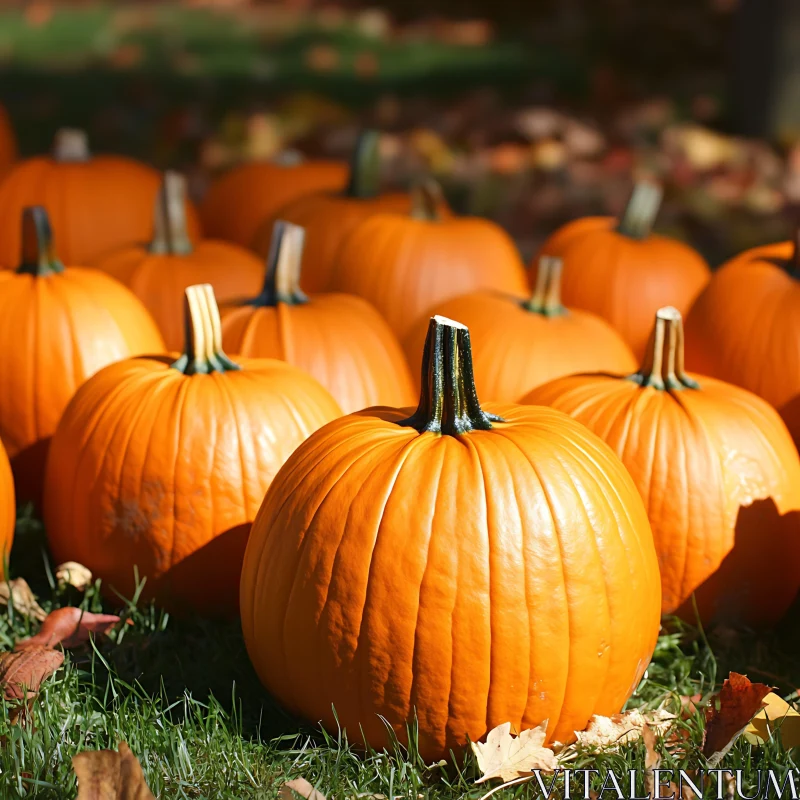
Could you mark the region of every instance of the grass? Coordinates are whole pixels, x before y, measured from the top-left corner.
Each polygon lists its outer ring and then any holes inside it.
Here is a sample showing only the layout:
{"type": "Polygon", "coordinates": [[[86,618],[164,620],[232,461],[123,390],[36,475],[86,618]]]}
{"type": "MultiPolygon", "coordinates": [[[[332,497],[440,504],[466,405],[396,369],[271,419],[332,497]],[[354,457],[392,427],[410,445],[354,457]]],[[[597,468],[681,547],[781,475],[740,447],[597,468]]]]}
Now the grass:
{"type": "MultiPolygon", "coordinates": [[[[427,766],[413,752],[398,746],[391,753],[360,753],[341,736],[328,734],[288,716],[264,692],[250,666],[238,624],[174,619],[152,607],[131,606],[121,612],[133,621],[112,638],[68,654],[63,668],[46,683],[34,706],[33,726],[9,725],[7,705],[0,716],[0,735],[7,737],[0,749],[0,798],[73,798],[77,790],[70,757],[82,749],[115,748],[125,739],[139,759],[153,793],[162,798],[275,798],[284,780],[304,776],[330,799],[382,795],[386,798],[481,798],[490,787],[475,784],[477,770],[471,755],[448,765],[427,766]]],[[[629,705],[653,708],[666,703],[676,710],[681,695],[709,694],[730,669],[748,674],[751,679],[773,684],[787,698],[800,683],[800,644],[795,613],[790,613],[783,628],[759,635],[720,629],[706,633],[674,621],[660,638],[651,667],[629,705]]],[[[96,586],[81,596],[55,587],[40,523],[25,514],[20,518],[11,565],[12,576],[25,576],[46,610],[65,604],[79,604],[90,611],[115,610],[101,600],[96,586]]],[[[784,751],[778,738],[757,749],[740,739],[721,766],[746,771],[744,789],[750,795],[756,768],[795,769],[794,753],[784,751]]],[[[618,770],[644,769],[644,745],[635,742],[616,753],[580,753],[569,767],[618,770]]],[[[701,766],[697,752],[702,736],[702,714],[681,723],[689,738],[688,753],[681,757],[664,751],[663,769],[701,766]]],[[[36,627],[11,609],[0,615],[0,644],[5,650],[36,627]]],[[[539,791],[534,783],[502,790],[495,797],[535,797],[539,791]]],[[[707,797],[716,796],[716,784],[708,784],[707,797]]]]}

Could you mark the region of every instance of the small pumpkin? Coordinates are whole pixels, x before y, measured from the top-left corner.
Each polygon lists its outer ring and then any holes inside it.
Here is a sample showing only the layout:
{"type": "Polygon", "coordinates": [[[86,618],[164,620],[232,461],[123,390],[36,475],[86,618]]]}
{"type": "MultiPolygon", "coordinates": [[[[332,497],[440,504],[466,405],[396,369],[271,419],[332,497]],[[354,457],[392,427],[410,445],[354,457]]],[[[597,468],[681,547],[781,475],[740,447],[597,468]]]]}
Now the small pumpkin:
{"type": "Polygon", "coordinates": [[[236,614],[242,557],[251,523],[271,479],[288,456],[311,432],[342,413],[333,399],[310,375],[276,360],[230,359],[221,348],[219,315],[210,285],[198,285],[186,289],[186,343],[183,355],[127,359],[101,370],[81,388],[67,408],[53,438],[46,474],[44,515],[49,545],[56,561],[78,561],[103,580],[106,592],[132,598],[136,590],[134,570],[147,581],[142,594],[179,613],[236,614]]]}
{"type": "MultiPolygon", "coordinates": [[[[338,251],[346,237],[365,218],[382,210],[406,214],[411,213],[411,195],[406,193],[377,194],[380,163],[378,132],[370,130],[362,133],[355,148],[350,167],[350,178],[344,190],[305,195],[291,202],[277,214],[280,219],[302,226],[306,231],[306,245],[302,287],[307,293],[323,292],[330,290],[332,274],[338,251]]],[[[267,219],[254,240],[254,249],[265,258],[269,252],[274,219],[267,219]]],[[[439,213],[445,216],[450,212],[442,196],[439,196],[439,213]]]]}
{"type": "MultiPolygon", "coordinates": [[[[84,131],[62,129],[57,133],[52,156],[40,156],[23,160],[16,164],[0,183],[0,264],[9,269],[16,263],[20,248],[19,220],[24,207],[39,205],[46,208],[59,244],[60,253],[66,263],[88,265],[116,248],[136,242],[147,241],[152,231],[153,203],[158,193],[161,179],[157,170],[128,158],[114,155],[91,156],[84,131]]],[[[194,207],[186,200],[186,206],[189,234],[193,241],[200,237],[199,223],[194,207]]]]}
{"type": "Polygon", "coordinates": [[[702,622],[757,625],[773,624],[785,613],[800,587],[800,458],[782,421],[773,408],[752,393],[712,378],[690,375],[684,371],[682,319],[678,310],[667,306],[657,312],[655,325],[641,369],[632,375],[585,374],[561,378],[536,389],[525,398],[526,403],[547,405],[569,414],[605,440],[621,458],[639,488],[649,513],[661,569],[664,613],[676,613],[693,622],[696,618],[693,594],[702,622]]]}
{"type": "Polygon", "coordinates": [[[778,409],[796,441],[800,444],[800,350],[798,334],[800,327],[800,241],[788,241],[746,251],[718,269],[691,309],[686,322],[686,360],[691,369],[740,386],[758,395],[778,409]]]}
{"type": "Polygon", "coordinates": [[[0,580],[7,578],[7,566],[13,542],[16,520],[16,508],[14,483],[10,464],[4,447],[0,441],[0,580]]]}
{"type": "MultiPolygon", "coordinates": [[[[433,309],[437,314],[461,321],[468,326],[474,338],[474,367],[476,387],[482,397],[495,402],[517,402],[533,388],[554,378],[591,369],[615,372],[632,372],[637,366],[630,349],[618,333],[605,321],[591,313],[565,308],[560,299],[561,262],[560,258],[543,256],[539,267],[535,291],[528,297],[483,291],[448,300],[433,309]]],[[[404,347],[413,375],[420,375],[422,351],[428,325],[424,319],[418,322],[405,341],[404,347]]]]}
{"type": "Polygon", "coordinates": [[[383,319],[367,302],[355,296],[342,294],[321,294],[308,297],[299,288],[304,240],[304,228],[281,221],[275,223],[272,248],[267,261],[267,270],[261,294],[249,301],[221,308],[223,345],[227,350],[251,357],[280,359],[300,368],[312,375],[329,391],[346,413],[377,405],[405,405],[414,401],[415,394],[410,373],[399,344],[383,319]]]}
{"type": "Polygon", "coordinates": [[[151,312],[163,335],[168,350],[180,349],[183,339],[182,314],[185,290],[190,284],[211,283],[217,297],[222,301],[254,295],[261,285],[263,266],[259,258],[246,249],[224,241],[204,239],[193,245],[188,234],[185,214],[186,180],[180,173],[166,172],[156,200],[154,216],[154,234],[149,245],[133,244],[114,252],[98,262],[97,266],[129,287],[151,312]]]}
{"type": "Polygon", "coordinates": [[[8,115],[4,107],[0,106],[0,176],[1,178],[17,159],[17,148],[16,137],[8,115]]]}
{"type": "Polygon", "coordinates": [[[22,260],[16,271],[0,271],[0,372],[5,390],[0,395],[0,435],[12,463],[18,499],[39,502],[47,446],[65,407],[79,386],[102,367],[124,358],[164,350],[164,342],[152,318],[136,297],[117,281],[97,270],[63,265],[55,253],[47,212],[40,206],[25,209],[22,215],[22,260]]]}
{"type": "Polygon", "coordinates": [[[292,165],[262,161],[252,161],[229,169],[212,183],[200,207],[200,213],[206,235],[232,242],[248,248],[253,247],[260,228],[266,221],[271,220],[289,203],[303,196],[321,192],[343,190],[348,183],[348,166],[346,162],[315,160],[308,160],[292,165]]]}
{"type": "Polygon", "coordinates": [[[431,309],[457,296],[485,289],[524,295],[528,289],[522,262],[514,242],[503,229],[487,219],[450,216],[442,219],[436,192],[428,181],[414,187],[411,214],[379,213],[367,217],[351,233],[340,248],[332,283],[334,289],[362,297],[376,307],[401,341],[408,335],[414,323],[431,309]]]}
{"type": "Polygon", "coordinates": [[[616,714],[639,682],[652,654],[659,630],[660,586],[653,540],[643,503],[628,473],[608,446],[583,426],[556,410],[506,404],[481,407],[473,383],[469,331],[457,322],[435,316],[425,344],[422,391],[418,407],[369,409],[330,422],[300,446],[276,476],[256,517],[246,551],[241,584],[241,615],[245,642],[255,669],[270,692],[293,711],[377,748],[389,747],[392,735],[406,743],[408,726],[417,721],[419,753],[428,762],[458,751],[504,721],[521,730],[547,722],[547,739],[569,742],[595,714],[616,714]]]}
{"type": "MultiPolygon", "coordinates": [[[[562,289],[564,303],[569,307],[589,311],[603,318],[621,333],[637,358],[643,357],[650,333],[653,316],[659,307],[671,302],[684,315],[710,278],[709,266],[698,253],[682,242],[651,233],[662,199],[662,188],[647,182],[640,182],[635,187],[620,221],[610,217],[586,217],[569,222],[545,241],[539,255],[559,256],[564,262],[562,289]]],[[[534,286],[539,259],[538,255],[531,269],[530,277],[534,286]]]]}

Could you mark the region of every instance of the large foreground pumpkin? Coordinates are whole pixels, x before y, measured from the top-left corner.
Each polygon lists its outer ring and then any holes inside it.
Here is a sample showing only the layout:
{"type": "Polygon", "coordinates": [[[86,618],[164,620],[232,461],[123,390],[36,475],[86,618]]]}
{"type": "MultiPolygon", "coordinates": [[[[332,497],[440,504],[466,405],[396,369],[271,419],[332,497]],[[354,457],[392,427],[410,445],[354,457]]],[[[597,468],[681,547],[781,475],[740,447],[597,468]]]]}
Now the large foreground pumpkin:
{"type": "MultiPolygon", "coordinates": [[[[60,130],[56,136],[52,156],[39,156],[18,162],[0,183],[0,264],[9,269],[17,261],[20,245],[18,222],[24,207],[41,205],[47,209],[59,246],[60,254],[66,263],[88,265],[112,250],[131,243],[149,241],[153,224],[153,204],[158,193],[161,177],[157,170],[126,157],[111,155],[92,156],[89,151],[86,136],[82,131],[60,130]]],[[[186,207],[190,236],[194,240],[200,236],[198,217],[193,207],[187,200],[186,207]]]]}
{"type": "Polygon", "coordinates": [[[0,436],[11,460],[19,500],[39,501],[48,444],[65,407],[83,381],[109,363],[147,352],[163,352],[164,344],[154,322],[147,311],[131,292],[112,278],[96,270],[63,265],[54,251],[47,213],[41,206],[25,209],[22,219],[22,261],[16,271],[0,271],[0,373],[3,389],[0,393],[0,436]]]}
{"type": "MultiPolygon", "coordinates": [[[[476,387],[481,397],[496,402],[517,402],[533,388],[554,378],[591,369],[618,372],[632,372],[637,365],[630,349],[618,333],[605,321],[591,313],[565,308],[561,302],[560,291],[561,259],[542,256],[534,293],[527,297],[485,291],[477,292],[447,301],[432,309],[438,314],[461,321],[468,326],[474,339],[474,367],[476,387]]],[[[421,318],[406,339],[404,346],[408,361],[419,382],[421,359],[428,321],[421,318]]]]}
{"type": "Polygon", "coordinates": [[[49,544],[56,561],[77,560],[103,580],[107,593],[132,597],[135,591],[134,569],[147,580],[143,597],[153,597],[174,611],[232,615],[237,609],[241,562],[250,526],[270,481],[288,456],[312,431],[341,414],[334,400],[314,379],[295,368],[275,360],[230,360],[221,349],[218,312],[210,285],[187,288],[187,332],[185,352],[180,358],[152,356],[126,360],[102,370],[83,386],[68,407],[53,439],[46,475],[45,518],[49,544]]]}
{"type": "Polygon", "coordinates": [[[149,244],[136,243],[116,251],[98,262],[97,266],[129,287],[142,301],[154,317],[169,350],[178,350],[183,342],[183,304],[185,289],[192,284],[209,283],[220,302],[254,295],[262,284],[263,267],[261,260],[248,250],[224,241],[203,239],[193,245],[188,234],[185,212],[186,180],[180,173],[166,172],[155,203],[154,234],[149,244]]]}
{"type": "Polygon", "coordinates": [[[7,578],[6,570],[14,536],[16,517],[16,509],[14,485],[10,464],[4,447],[0,441],[0,580],[7,578]]]}
{"type": "Polygon", "coordinates": [[[683,366],[683,337],[681,317],[675,308],[660,309],[641,370],[629,377],[597,374],[566,377],[540,387],[525,399],[532,404],[545,404],[570,414],[608,442],[629,470],[648,508],[661,568],[664,611],[695,620],[693,593],[703,622],[719,621],[759,625],[775,623],[789,607],[800,585],[800,460],[784,424],[771,406],[747,391],[711,378],[687,375],[683,366]]]}
{"type": "Polygon", "coordinates": [[[660,591],[658,568],[646,511],[630,476],[609,447],[583,426],[558,411],[514,405],[479,405],[473,381],[468,329],[448,319],[433,318],[426,346],[423,389],[418,409],[368,409],[326,425],[297,449],[276,477],[254,523],[242,574],[241,609],[244,638],[255,668],[268,689],[289,708],[336,731],[339,724],[353,741],[365,736],[372,747],[391,746],[382,716],[403,742],[407,725],[419,720],[419,750],[426,761],[443,757],[505,721],[522,730],[547,721],[548,738],[570,742],[594,714],[615,714],[638,684],[653,651],[659,627],[660,591]]]}
{"type": "MultiPolygon", "coordinates": [[[[670,303],[684,315],[710,278],[709,268],[701,256],[685,243],[651,233],[661,200],[660,187],[644,182],[636,185],[624,214],[619,221],[610,217],[590,217],[574,220],[555,232],[542,246],[540,255],[560,256],[564,262],[563,299],[566,306],[585,310],[601,316],[620,332],[638,359],[643,357],[651,329],[653,316],[660,307],[670,303]]],[[[531,281],[535,285],[538,256],[531,269],[531,281]]]]}
{"type": "Polygon", "coordinates": [[[272,249],[268,257],[266,275],[261,293],[253,299],[222,309],[223,346],[229,351],[252,357],[281,359],[308,372],[330,391],[346,414],[375,405],[406,405],[416,398],[410,373],[399,344],[386,323],[367,302],[355,296],[335,293],[306,296],[299,288],[305,231],[300,227],[279,220],[275,226],[272,249]]]}

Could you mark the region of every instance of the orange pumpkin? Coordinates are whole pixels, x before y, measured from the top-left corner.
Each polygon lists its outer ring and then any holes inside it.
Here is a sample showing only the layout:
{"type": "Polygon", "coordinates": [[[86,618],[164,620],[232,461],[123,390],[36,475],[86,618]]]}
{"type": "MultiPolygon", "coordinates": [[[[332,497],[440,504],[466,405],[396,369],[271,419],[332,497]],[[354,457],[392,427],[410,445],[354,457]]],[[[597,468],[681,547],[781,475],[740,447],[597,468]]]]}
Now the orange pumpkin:
{"type": "MultiPolygon", "coordinates": [[[[611,217],[587,217],[570,222],[554,233],[542,246],[540,255],[560,256],[564,261],[563,300],[568,307],[589,311],[602,317],[621,333],[637,358],[643,357],[656,309],[670,302],[683,314],[687,313],[693,301],[709,280],[710,272],[705,260],[685,243],[650,233],[661,202],[661,188],[644,182],[636,186],[623,216],[619,222],[611,217]]],[[[535,285],[538,256],[531,269],[531,279],[535,285]]]]}
{"type": "Polygon", "coordinates": [[[451,298],[485,289],[524,295],[528,289],[522,262],[515,244],[504,230],[489,220],[478,218],[440,217],[437,197],[428,181],[413,190],[413,209],[410,215],[380,213],[369,216],[355,228],[340,248],[332,283],[335,289],[360,296],[374,305],[402,341],[422,315],[451,298]]]}
{"type": "Polygon", "coordinates": [[[800,328],[800,243],[786,242],[749,250],[719,268],[690,311],[686,322],[687,365],[692,369],[748,389],[769,402],[781,413],[796,442],[800,443],[800,350],[797,332],[800,328]]]}
{"type": "Polygon", "coordinates": [[[102,370],[84,385],[67,408],[54,436],[46,473],[44,516],[50,548],[57,561],[73,560],[83,564],[104,581],[106,591],[131,597],[136,590],[134,568],[148,580],[143,594],[178,612],[192,611],[214,615],[236,614],[241,563],[250,526],[267,487],[289,454],[314,430],[342,414],[334,400],[310,375],[276,360],[231,360],[222,352],[218,310],[209,284],[187,288],[187,337],[183,356],[127,359],[102,370]]]}
{"type": "Polygon", "coordinates": [[[250,301],[222,308],[222,336],[225,349],[250,357],[277,358],[305,370],[327,388],[346,413],[377,405],[405,405],[414,401],[415,394],[410,374],[399,344],[383,319],[368,303],[358,297],[342,294],[319,294],[309,298],[299,289],[300,267],[303,254],[304,232],[301,227],[280,221],[275,224],[272,250],[268,259],[267,273],[261,293],[250,301]]]}
{"type": "Polygon", "coordinates": [[[503,721],[523,730],[547,721],[547,739],[568,742],[596,714],[617,713],[643,676],[658,636],[660,601],[658,565],[644,505],[627,471],[610,448],[586,428],[558,411],[509,404],[480,407],[473,380],[468,329],[458,323],[436,316],[425,345],[424,382],[418,409],[368,409],[327,424],[297,449],[274,479],[255,520],[245,556],[241,588],[241,617],[246,646],[257,672],[269,691],[293,711],[380,749],[391,745],[384,719],[403,743],[408,725],[419,722],[419,751],[427,762],[457,751],[503,721]]]}
{"type": "MultiPolygon", "coordinates": [[[[90,264],[112,250],[131,243],[146,241],[152,233],[153,203],[158,193],[161,179],[157,170],[128,158],[117,156],[90,156],[85,133],[80,131],[60,130],[56,137],[53,156],[26,159],[16,164],[0,183],[0,264],[10,269],[15,264],[20,248],[18,223],[24,207],[40,205],[45,207],[50,217],[63,260],[69,264],[90,264]]],[[[194,207],[187,201],[186,210],[191,238],[195,241],[201,235],[194,207]]]]}
{"type": "Polygon", "coordinates": [[[154,235],[149,245],[132,244],[111,254],[98,262],[97,266],[129,287],[142,301],[156,320],[169,350],[180,349],[183,339],[182,309],[185,289],[193,283],[210,283],[221,301],[255,295],[261,284],[264,269],[260,259],[247,250],[227,242],[203,239],[193,246],[188,235],[184,210],[186,191],[186,179],[176,172],[166,172],[155,206],[154,235]]]}
{"type": "Polygon", "coordinates": [[[647,505],[661,568],[664,613],[676,613],[693,622],[696,618],[692,597],[693,593],[702,622],[722,621],[736,624],[761,625],[774,623],[785,613],[800,587],[800,460],[784,424],[771,406],[750,392],[710,378],[689,376],[684,370],[682,319],[676,308],[660,309],[642,367],[633,376],[592,374],[561,378],[532,391],[524,402],[547,405],[569,414],[609,443],[629,470],[647,505]]]}
{"type": "Polygon", "coordinates": [[[17,157],[17,147],[15,134],[6,110],[0,105],[0,178],[8,170],[15,161],[17,157]]]}
{"type": "Polygon", "coordinates": [[[46,453],[49,442],[64,409],[76,390],[89,376],[110,363],[139,354],[164,351],[163,339],[148,312],[128,289],[100,271],[78,267],[64,267],[54,252],[47,212],[41,207],[24,209],[22,217],[22,262],[16,271],[0,271],[0,372],[5,390],[0,395],[0,435],[10,458],[15,477],[18,499],[39,501],[46,453]]]}
{"type": "MultiPolygon", "coordinates": [[[[591,369],[614,372],[632,372],[637,366],[630,349],[621,337],[608,323],[591,313],[567,309],[562,305],[560,296],[561,260],[554,257],[542,257],[537,276],[537,286],[532,296],[526,297],[486,291],[477,292],[444,302],[434,309],[436,313],[463,322],[474,335],[474,368],[477,390],[482,397],[495,402],[517,402],[533,388],[554,378],[591,369]]],[[[408,361],[418,382],[421,368],[421,355],[428,325],[427,319],[419,321],[405,340],[404,347],[408,361]]]]}
{"type": "MultiPolygon", "coordinates": [[[[280,219],[302,226],[306,231],[306,245],[302,287],[308,293],[329,291],[337,253],[343,242],[359,223],[372,214],[383,211],[407,214],[411,212],[411,196],[407,193],[394,193],[376,196],[379,170],[379,134],[375,131],[366,131],[359,138],[350,167],[350,179],[345,190],[306,195],[290,203],[277,214],[280,219]]],[[[274,219],[268,219],[261,227],[255,239],[254,249],[265,258],[269,252],[274,219]]],[[[439,212],[445,217],[450,212],[441,194],[439,200],[439,212]]]]}
{"type": "Polygon", "coordinates": [[[16,519],[15,491],[11,468],[5,449],[0,441],[0,549],[0,579],[6,579],[6,570],[13,542],[16,519]]]}
{"type": "Polygon", "coordinates": [[[249,162],[230,169],[212,183],[199,210],[206,235],[236,243],[244,247],[253,248],[260,227],[268,220],[272,220],[285,205],[301,197],[320,192],[343,190],[348,181],[348,167],[346,163],[330,161],[304,161],[297,164],[287,165],[269,162],[249,162]]]}

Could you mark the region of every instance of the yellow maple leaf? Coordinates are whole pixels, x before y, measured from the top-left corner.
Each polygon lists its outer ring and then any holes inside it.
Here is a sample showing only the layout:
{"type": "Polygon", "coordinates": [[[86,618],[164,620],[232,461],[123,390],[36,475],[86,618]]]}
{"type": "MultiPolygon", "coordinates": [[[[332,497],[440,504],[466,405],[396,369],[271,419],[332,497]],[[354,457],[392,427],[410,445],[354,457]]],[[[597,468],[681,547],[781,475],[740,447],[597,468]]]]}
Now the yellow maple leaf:
{"type": "Polygon", "coordinates": [[[500,779],[504,782],[532,774],[536,769],[545,772],[553,772],[558,764],[554,751],[543,746],[546,738],[547,720],[535,728],[523,731],[516,737],[511,732],[511,722],[506,722],[496,727],[487,734],[486,743],[471,743],[472,749],[476,756],[482,776],[476,783],[481,783],[493,779],[500,779]]]}
{"type": "Polygon", "coordinates": [[[770,738],[773,732],[777,731],[785,748],[800,747],[800,713],[792,706],[776,694],[770,693],[763,700],[765,705],[755,716],[744,730],[744,737],[752,744],[761,745],[770,738]]]}

